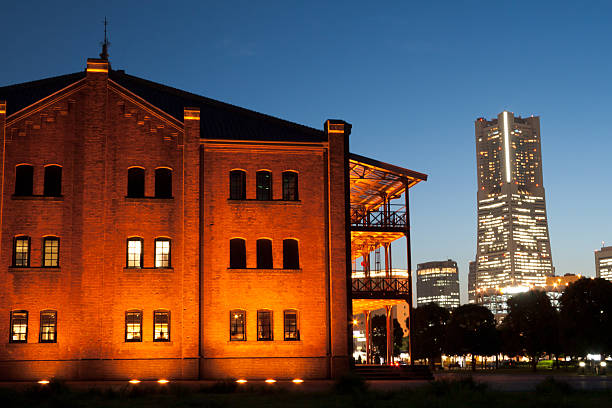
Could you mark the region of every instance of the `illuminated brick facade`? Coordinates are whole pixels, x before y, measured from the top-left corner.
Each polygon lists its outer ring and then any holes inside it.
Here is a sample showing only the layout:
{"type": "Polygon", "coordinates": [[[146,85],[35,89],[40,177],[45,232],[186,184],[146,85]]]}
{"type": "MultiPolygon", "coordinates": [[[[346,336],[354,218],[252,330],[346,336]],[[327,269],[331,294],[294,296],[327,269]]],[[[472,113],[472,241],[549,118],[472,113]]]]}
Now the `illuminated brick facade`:
{"type": "Polygon", "coordinates": [[[350,275],[350,234],[346,223],[348,211],[348,138],[351,126],[341,121],[327,121],[324,130],[316,130],[153,83],[110,69],[106,60],[88,60],[88,71],[0,89],[0,136],[3,150],[0,256],[0,334],[0,379],[35,379],[55,377],[72,379],[245,378],[331,378],[349,369],[350,275]],[[234,239],[245,240],[246,266],[230,268],[230,243],[234,239]],[[243,170],[246,197],[235,198],[230,191],[230,171],[243,170]],[[271,267],[258,267],[260,240],[271,240],[271,267]],[[271,196],[261,200],[262,182],[258,172],[271,173],[271,196]],[[60,167],[60,194],[52,189],[60,167]],[[291,250],[297,265],[286,263],[291,250]]]}

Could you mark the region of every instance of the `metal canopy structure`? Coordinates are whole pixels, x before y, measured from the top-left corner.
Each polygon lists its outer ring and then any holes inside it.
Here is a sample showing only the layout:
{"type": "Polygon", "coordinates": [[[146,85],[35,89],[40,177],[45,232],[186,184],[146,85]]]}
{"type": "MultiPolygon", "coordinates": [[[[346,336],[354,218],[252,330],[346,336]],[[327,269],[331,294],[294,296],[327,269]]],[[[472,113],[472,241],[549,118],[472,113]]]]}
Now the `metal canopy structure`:
{"type": "Polygon", "coordinates": [[[385,196],[391,199],[399,198],[407,186],[412,187],[421,181],[427,181],[427,175],[407,169],[382,162],[356,154],[350,153],[349,160],[350,190],[350,197],[351,207],[356,205],[364,207],[367,210],[374,210],[382,205],[385,200],[385,196]]]}

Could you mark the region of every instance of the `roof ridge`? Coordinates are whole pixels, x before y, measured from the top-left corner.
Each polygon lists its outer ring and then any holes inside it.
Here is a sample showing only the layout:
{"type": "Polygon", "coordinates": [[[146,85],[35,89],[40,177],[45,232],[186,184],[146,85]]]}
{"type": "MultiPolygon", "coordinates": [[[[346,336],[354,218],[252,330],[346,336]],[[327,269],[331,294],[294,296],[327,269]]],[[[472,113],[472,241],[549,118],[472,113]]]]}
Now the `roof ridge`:
{"type": "Polygon", "coordinates": [[[5,86],[0,86],[0,90],[10,90],[11,88],[15,88],[27,86],[28,87],[41,85],[42,83],[60,79],[67,79],[73,76],[77,77],[81,75],[84,77],[87,73],[84,71],[78,71],[68,74],[60,75],[41,79],[37,80],[24,82],[5,86]]]}
{"type": "Polygon", "coordinates": [[[284,119],[228,103],[193,93],[177,88],[125,73],[123,70],[112,70],[110,74],[126,76],[130,79],[139,81],[147,85],[151,85],[173,93],[177,96],[182,97],[187,97],[198,100],[216,108],[229,109],[255,117],[259,119],[264,119],[277,122],[294,127],[301,130],[323,134],[323,130],[304,125],[284,119]]]}

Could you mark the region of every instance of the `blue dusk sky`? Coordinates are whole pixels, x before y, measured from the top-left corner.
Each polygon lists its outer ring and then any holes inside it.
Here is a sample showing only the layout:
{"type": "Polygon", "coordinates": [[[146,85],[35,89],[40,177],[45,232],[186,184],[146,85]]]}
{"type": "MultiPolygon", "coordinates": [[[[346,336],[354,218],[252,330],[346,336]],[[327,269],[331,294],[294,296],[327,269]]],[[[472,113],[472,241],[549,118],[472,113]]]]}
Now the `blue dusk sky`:
{"type": "MultiPolygon", "coordinates": [[[[61,1],[51,2],[6,2],[2,4],[0,86],[44,78],[83,70],[86,58],[99,55],[104,15],[109,18],[110,60],[114,69],[309,126],[321,128],[327,118],[341,118],[353,124],[350,151],[428,174],[430,179],[411,190],[413,269],[420,262],[452,258],[459,263],[464,301],[468,261],[474,258],[476,249],[476,167],[474,120],[479,117],[492,118],[505,109],[522,116],[539,115],[541,122],[544,179],[553,261],[557,274],[574,273],[594,276],[594,251],[605,241],[612,245],[612,131],[610,127],[612,84],[612,3],[605,1],[402,1],[395,2],[201,1],[197,2],[61,1]]],[[[405,268],[405,251],[399,241],[394,249],[395,267],[405,268]]]]}

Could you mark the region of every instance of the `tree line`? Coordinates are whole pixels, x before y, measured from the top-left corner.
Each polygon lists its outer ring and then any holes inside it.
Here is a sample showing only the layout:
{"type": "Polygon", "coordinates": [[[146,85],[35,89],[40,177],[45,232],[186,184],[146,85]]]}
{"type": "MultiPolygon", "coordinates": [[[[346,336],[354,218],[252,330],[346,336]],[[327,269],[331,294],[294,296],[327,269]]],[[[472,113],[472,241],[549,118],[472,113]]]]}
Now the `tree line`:
{"type": "MultiPolygon", "coordinates": [[[[468,303],[450,311],[433,304],[426,305],[413,310],[412,320],[412,350],[414,359],[427,359],[431,364],[440,360],[442,354],[451,355],[494,356],[501,354],[512,357],[528,356],[535,371],[539,358],[550,354],[556,360],[562,357],[584,357],[588,354],[599,354],[604,358],[612,353],[612,282],[602,279],[581,278],[568,286],[559,299],[560,307],[556,309],[545,292],[536,290],[518,294],[508,300],[508,314],[499,325],[487,307],[468,303]]],[[[476,368],[476,359],[472,357],[472,369],[476,368]]]]}

